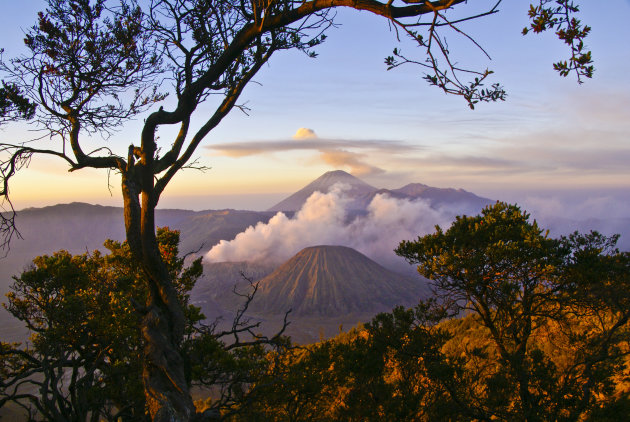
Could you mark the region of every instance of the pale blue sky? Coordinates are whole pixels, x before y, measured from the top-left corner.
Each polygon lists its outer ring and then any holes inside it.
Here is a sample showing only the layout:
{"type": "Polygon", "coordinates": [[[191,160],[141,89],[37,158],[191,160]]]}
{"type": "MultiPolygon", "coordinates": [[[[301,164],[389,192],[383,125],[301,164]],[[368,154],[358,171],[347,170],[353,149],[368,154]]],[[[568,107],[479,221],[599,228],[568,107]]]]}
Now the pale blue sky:
{"type": "MultiPolygon", "coordinates": [[[[235,110],[207,139],[198,157],[213,170],[203,174],[191,171],[174,180],[161,205],[197,208],[241,207],[262,209],[272,204],[279,194],[294,191],[326,171],[336,168],[362,173],[365,180],[377,186],[397,187],[413,181],[443,187],[462,187],[484,196],[522,202],[548,196],[599,204],[602,209],[622,215],[630,213],[630,84],[626,75],[630,64],[629,0],[609,0],[605,2],[583,1],[582,19],[594,28],[586,43],[593,51],[596,69],[595,77],[579,87],[574,78],[559,78],[552,69],[552,62],[567,55],[561,44],[550,35],[540,37],[519,35],[527,20],[527,1],[506,1],[502,13],[468,25],[471,34],[482,43],[494,60],[486,64],[470,44],[461,44],[453,35],[447,38],[462,62],[480,63],[496,70],[495,80],[501,82],[508,91],[507,102],[481,105],[471,112],[460,98],[446,96],[423,81],[418,68],[406,67],[387,72],[383,60],[397,44],[385,21],[366,14],[341,10],[337,20],[342,26],[329,32],[327,42],[319,48],[319,58],[312,60],[297,52],[278,54],[245,92],[242,98],[252,110],[249,117],[235,110]],[[311,128],[324,144],[334,140],[346,157],[326,153],[325,148],[295,149],[292,136],[300,127],[311,128]],[[216,146],[245,143],[275,144],[275,149],[238,157],[216,146]],[[380,174],[365,174],[356,163],[380,170],[380,174]],[[250,201],[243,199],[248,192],[258,194],[250,201]],[[286,151],[277,148],[279,141],[289,146],[286,151]]],[[[18,178],[12,192],[18,207],[79,200],[120,205],[117,183],[110,198],[104,172],[88,171],[67,176],[62,165],[47,159],[39,161],[18,178]]],[[[23,35],[20,29],[31,25],[43,2],[36,0],[18,2],[3,0],[3,13],[0,17],[0,32],[6,59],[17,52],[23,35]]],[[[108,142],[120,152],[138,136],[139,122],[134,122],[108,142]]],[[[29,136],[22,128],[4,128],[0,137],[7,139],[29,136]]],[[[403,44],[404,52],[412,48],[403,44]]]]}

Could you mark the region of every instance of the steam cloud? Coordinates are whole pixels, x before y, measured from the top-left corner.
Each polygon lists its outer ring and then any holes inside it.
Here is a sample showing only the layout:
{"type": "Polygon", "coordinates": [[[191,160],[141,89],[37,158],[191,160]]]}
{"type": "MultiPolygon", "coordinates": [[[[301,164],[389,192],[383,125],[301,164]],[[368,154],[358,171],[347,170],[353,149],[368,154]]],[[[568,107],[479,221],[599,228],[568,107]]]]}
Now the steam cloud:
{"type": "Polygon", "coordinates": [[[369,164],[361,159],[364,154],[360,154],[344,150],[322,150],[320,156],[323,161],[335,168],[346,167],[350,167],[350,173],[355,176],[364,176],[368,175],[381,174],[385,172],[385,170],[369,164]]]}
{"type": "Polygon", "coordinates": [[[368,207],[366,214],[354,217],[348,208],[352,201],[344,193],[348,186],[335,185],[327,195],[316,191],[310,196],[300,211],[291,218],[280,212],[270,219],[267,224],[259,223],[238,234],[234,240],[228,241],[223,240],[209,251],[206,257],[211,262],[234,261],[263,261],[277,263],[284,262],[305,247],[319,245],[340,245],[352,247],[384,265],[400,264],[400,260],[392,251],[402,240],[411,239],[433,231],[436,224],[446,227],[452,222],[453,214],[447,211],[433,209],[423,200],[413,201],[397,199],[382,194],[376,195],[368,207]]]}

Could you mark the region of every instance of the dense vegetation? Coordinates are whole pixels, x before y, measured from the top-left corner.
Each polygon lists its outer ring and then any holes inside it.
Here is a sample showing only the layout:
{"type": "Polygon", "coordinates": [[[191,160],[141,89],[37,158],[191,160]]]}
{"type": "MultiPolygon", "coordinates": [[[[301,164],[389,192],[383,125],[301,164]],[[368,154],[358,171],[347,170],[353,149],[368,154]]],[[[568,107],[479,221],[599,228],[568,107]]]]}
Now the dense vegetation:
{"type": "MultiPolygon", "coordinates": [[[[108,240],[104,245],[110,252],[104,255],[97,251],[74,256],[65,251],[35,258],[31,267],[14,280],[5,308],[25,324],[33,335],[25,345],[0,343],[0,407],[10,402],[19,407],[33,420],[83,421],[116,420],[149,420],[142,381],[143,341],[138,322],[148,295],[139,264],[133,259],[127,243],[108,240]]],[[[190,303],[189,293],[202,273],[201,257],[186,267],[178,249],[179,233],[162,227],[157,234],[161,253],[176,284],[179,298],[186,311],[186,334],[179,346],[185,360],[187,381],[190,386],[201,388],[212,386],[213,401],[204,403],[207,417],[220,412],[228,413],[236,404],[246,400],[250,391],[248,387],[257,368],[266,364],[264,345],[281,346],[281,340],[249,335],[248,341],[239,340],[256,327],[238,315],[230,330],[217,332],[214,326],[203,325],[200,309],[190,303]]],[[[245,305],[252,298],[245,296],[245,305]]]]}
{"type": "MultiPolygon", "coordinates": [[[[307,346],[291,346],[281,338],[251,337],[256,327],[247,324],[240,311],[231,331],[216,333],[214,327],[202,325],[200,310],[190,304],[188,294],[202,272],[199,259],[186,269],[178,254],[179,233],[162,228],[158,233],[162,255],[177,283],[179,296],[187,311],[186,335],[180,346],[189,386],[200,386],[198,406],[208,418],[238,421],[393,421],[619,421],[630,413],[630,325],[630,253],[615,250],[616,238],[593,233],[553,239],[516,206],[498,203],[474,217],[458,217],[451,227],[400,245],[396,252],[417,266],[420,273],[431,280],[434,296],[411,309],[397,308],[330,340],[307,346]]],[[[12,401],[29,410],[31,417],[52,420],[143,420],[148,418],[142,384],[142,341],[136,321],[148,293],[126,243],[107,241],[108,254],[93,253],[73,256],[64,251],[34,259],[33,266],[16,278],[6,308],[34,333],[27,346],[2,344],[0,405],[12,401]]]]}

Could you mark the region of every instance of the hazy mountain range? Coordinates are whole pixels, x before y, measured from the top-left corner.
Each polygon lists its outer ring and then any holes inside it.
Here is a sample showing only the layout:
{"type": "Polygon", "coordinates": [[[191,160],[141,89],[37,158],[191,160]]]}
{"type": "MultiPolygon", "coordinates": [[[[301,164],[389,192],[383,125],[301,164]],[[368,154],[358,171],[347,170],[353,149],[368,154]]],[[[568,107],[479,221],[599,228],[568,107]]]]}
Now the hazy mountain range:
{"type": "MultiPolygon", "coordinates": [[[[232,292],[251,288],[240,273],[255,281],[261,280],[258,294],[251,308],[256,317],[273,322],[288,309],[293,309],[292,335],[303,341],[314,340],[324,330],[326,335],[334,335],[340,324],[353,325],[397,304],[410,306],[427,293],[426,285],[405,262],[395,259],[392,250],[398,242],[431,231],[434,224],[447,224],[457,214],[475,214],[492,201],[461,189],[442,189],[415,183],[396,189],[378,189],[343,171],[332,171],[325,174],[264,212],[237,210],[216,210],[196,211],[173,209],[156,210],[157,226],[168,226],[181,232],[181,253],[196,251],[196,256],[204,256],[219,246],[232,252],[226,255],[240,258],[205,261],[203,277],[193,291],[192,300],[201,306],[209,318],[223,317],[227,321],[243,300],[232,292]],[[269,251],[258,251],[269,240],[269,251]],[[327,207],[321,214],[313,213],[321,207],[327,207]]],[[[0,260],[0,294],[8,291],[12,275],[19,273],[34,257],[63,249],[77,254],[101,248],[104,239],[124,240],[123,208],[77,203],[19,210],[17,222],[22,238],[13,240],[7,257],[0,260]]],[[[585,223],[559,219],[558,231],[567,232],[576,229],[603,229],[612,222],[591,219],[585,223]]],[[[16,323],[0,310],[0,337],[5,341],[18,339],[23,333],[16,331],[16,323]]],[[[628,242],[622,237],[621,247],[628,250],[628,242]]],[[[630,228],[629,219],[620,223],[630,228]]]]}
{"type": "Polygon", "coordinates": [[[270,208],[269,211],[298,211],[312,194],[316,192],[327,193],[335,186],[345,186],[344,194],[351,199],[350,209],[364,211],[377,194],[387,195],[393,198],[400,199],[416,200],[421,199],[429,201],[434,207],[459,205],[468,208],[480,209],[494,201],[487,198],[483,198],[461,189],[443,188],[437,188],[418,183],[409,184],[397,189],[379,189],[368,184],[344,171],[338,170],[327,172],[306,186],[270,208]]]}

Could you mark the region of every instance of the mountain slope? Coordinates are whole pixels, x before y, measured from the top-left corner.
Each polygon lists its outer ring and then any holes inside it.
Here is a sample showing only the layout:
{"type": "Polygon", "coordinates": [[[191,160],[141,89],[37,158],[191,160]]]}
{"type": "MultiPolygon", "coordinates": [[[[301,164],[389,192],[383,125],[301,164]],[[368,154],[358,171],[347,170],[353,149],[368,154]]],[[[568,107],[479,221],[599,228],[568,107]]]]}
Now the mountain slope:
{"type": "Polygon", "coordinates": [[[247,279],[256,282],[273,272],[278,266],[270,263],[252,262],[223,262],[213,263],[203,262],[204,273],[191,292],[191,298],[194,304],[200,304],[205,311],[204,303],[213,301],[220,304],[224,308],[231,311],[235,311],[244,301],[243,297],[237,294],[245,294],[251,292],[251,286],[247,279]]]}
{"type": "Polygon", "coordinates": [[[443,188],[437,188],[418,183],[412,183],[397,189],[393,189],[392,192],[408,196],[415,199],[424,199],[429,201],[433,207],[439,207],[445,205],[464,205],[477,213],[484,207],[495,202],[490,199],[478,196],[463,189],[443,188]]]}
{"type": "Polygon", "coordinates": [[[259,289],[250,309],[265,314],[279,314],[291,309],[294,316],[322,316],[329,317],[346,315],[354,313],[375,313],[391,309],[397,305],[411,306],[427,293],[426,287],[420,278],[409,278],[390,271],[353,249],[341,246],[316,246],[306,248],[259,282],[259,289]]]}
{"type": "Polygon", "coordinates": [[[306,201],[314,192],[318,191],[324,193],[328,193],[333,186],[338,183],[347,185],[350,188],[345,193],[351,197],[356,197],[369,194],[376,191],[376,188],[368,184],[344,171],[338,170],[327,172],[306,186],[270,208],[268,211],[298,211],[306,201]]]}

